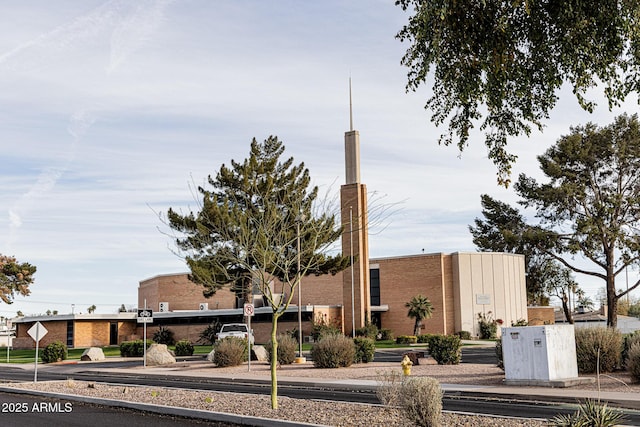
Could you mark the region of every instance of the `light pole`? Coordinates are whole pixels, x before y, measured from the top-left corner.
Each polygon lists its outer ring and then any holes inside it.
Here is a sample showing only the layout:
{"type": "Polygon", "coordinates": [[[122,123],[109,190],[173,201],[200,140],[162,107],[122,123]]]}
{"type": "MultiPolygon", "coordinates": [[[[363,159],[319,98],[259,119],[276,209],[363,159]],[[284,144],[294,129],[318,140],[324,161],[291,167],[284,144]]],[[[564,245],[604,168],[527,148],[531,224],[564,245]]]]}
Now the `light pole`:
{"type": "Polygon", "coordinates": [[[300,237],[300,223],[303,219],[302,213],[296,217],[296,231],[297,253],[297,271],[298,293],[298,331],[299,351],[298,356],[295,361],[298,363],[305,363],[306,359],[303,357],[302,348],[303,339],[302,328],[302,313],[301,304],[302,300],[301,295],[301,270],[300,237]]]}

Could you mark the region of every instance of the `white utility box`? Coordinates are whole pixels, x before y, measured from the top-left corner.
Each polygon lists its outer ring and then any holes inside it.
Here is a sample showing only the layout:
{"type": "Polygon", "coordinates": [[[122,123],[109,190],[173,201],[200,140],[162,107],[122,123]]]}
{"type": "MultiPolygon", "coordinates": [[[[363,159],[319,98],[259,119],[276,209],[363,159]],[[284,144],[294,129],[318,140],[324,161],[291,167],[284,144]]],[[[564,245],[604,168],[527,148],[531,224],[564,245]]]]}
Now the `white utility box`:
{"type": "Polygon", "coordinates": [[[502,346],[505,375],[505,382],[509,384],[530,385],[538,385],[558,387],[565,387],[592,380],[591,378],[580,380],[578,376],[574,329],[574,325],[545,325],[543,326],[531,326],[502,328],[502,346]]]}

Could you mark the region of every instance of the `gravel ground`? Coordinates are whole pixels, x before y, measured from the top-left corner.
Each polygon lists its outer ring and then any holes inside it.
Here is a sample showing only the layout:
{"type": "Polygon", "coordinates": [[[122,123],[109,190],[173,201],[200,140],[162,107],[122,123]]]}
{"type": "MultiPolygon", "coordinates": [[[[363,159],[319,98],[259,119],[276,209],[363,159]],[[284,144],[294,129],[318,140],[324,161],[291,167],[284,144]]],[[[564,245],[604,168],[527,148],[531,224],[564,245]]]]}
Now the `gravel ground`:
{"type": "MultiPolygon", "coordinates": [[[[266,418],[281,419],[333,426],[407,426],[411,424],[398,409],[371,405],[327,402],[279,397],[279,410],[272,410],[268,396],[142,387],[128,386],[110,386],[102,384],[68,380],[69,381],[10,384],[15,387],[70,394],[182,407],[266,418]]],[[[501,385],[505,374],[495,366],[480,364],[464,364],[449,366],[442,366],[428,362],[412,367],[412,376],[427,376],[435,378],[441,383],[479,385],[501,385]]],[[[398,364],[373,362],[340,369],[315,369],[312,364],[281,366],[278,370],[279,381],[294,378],[358,379],[379,381],[387,372],[399,372],[398,364]]],[[[538,420],[495,418],[443,413],[442,426],[458,426],[543,427],[545,423],[538,420]]],[[[210,363],[189,363],[175,364],[160,368],[152,368],[154,372],[163,371],[181,371],[181,374],[210,377],[216,376],[243,377],[249,375],[246,365],[226,368],[216,368],[210,363]]],[[[624,373],[601,376],[600,389],[606,391],[640,392],[640,384],[630,384],[628,375],[624,373]]],[[[250,375],[254,378],[269,379],[269,367],[267,363],[252,362],[250,375]]],[[[578,385],[579,389],[595,390],[597,385],[578,385]]],[[[133,372],[144,368],[133,368],[133,372]]]]}

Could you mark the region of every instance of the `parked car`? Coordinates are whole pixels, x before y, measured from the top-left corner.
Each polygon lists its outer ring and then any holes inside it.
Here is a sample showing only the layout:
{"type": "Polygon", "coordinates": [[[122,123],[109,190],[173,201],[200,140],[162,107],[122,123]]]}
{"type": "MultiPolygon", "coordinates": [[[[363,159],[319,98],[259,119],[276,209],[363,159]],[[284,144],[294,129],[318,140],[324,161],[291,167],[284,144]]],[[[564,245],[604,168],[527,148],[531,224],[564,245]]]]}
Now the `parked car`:
{"type": "Polygon", "coordinates": [[[216,338],[220,340],[227,337],[235,337],[245,339],[249,338],[249,341],[253,346],[254,342],[253,330],[249,330],[248,324],[238,323],[233,323],[231,324],[224,324],[218,334],[216,334],[216,338]]]}

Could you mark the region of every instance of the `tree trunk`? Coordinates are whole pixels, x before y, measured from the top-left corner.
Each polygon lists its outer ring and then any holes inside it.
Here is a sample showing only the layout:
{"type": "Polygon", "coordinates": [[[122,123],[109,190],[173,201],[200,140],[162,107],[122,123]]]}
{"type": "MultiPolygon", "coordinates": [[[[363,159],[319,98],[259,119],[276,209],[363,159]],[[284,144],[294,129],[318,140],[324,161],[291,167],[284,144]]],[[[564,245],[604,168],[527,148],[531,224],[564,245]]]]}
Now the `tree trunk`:
{"type": "Polygon", "coordinates": [[[414,335],[417,336],[420,334],[421,326],[421,322],[417,317],[414,324],[414,335]]]}
{"type": "Polygon", "coordinates": [[[613,249],[607,255],[607,290],[606,294],[607,302],[607,326],[611,328],[617,328],[617,308],[618,298],[616,292],[613,259],[613,249]]]}
{"type": "Polygon", "coordinates": [[[279,316],[275,312],[272,317],[271,340],[270,370],[271,378],[271,405],[272,409],[278,409],[277,390],[277,367],[278,361],[277,352],[278,348],[277,337],[277,323],[279,316]]]}
{"type": "Polygon", "coordinates": [[[568,298],[567,294],[563,290],[562,298],[561,298],[563,310],[566,319],[569,323],[570,324],[574,324],[574,320],[568,303],[568,298]]]}

